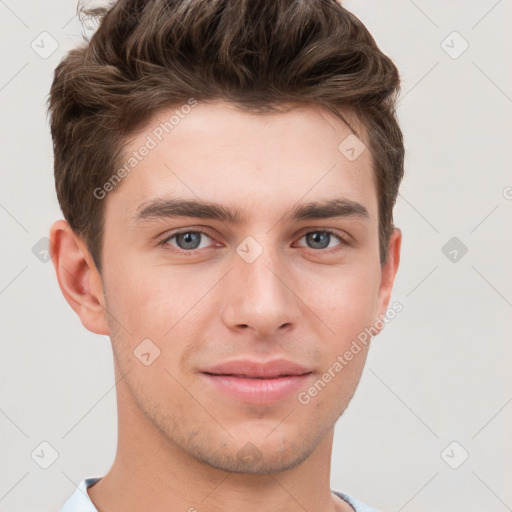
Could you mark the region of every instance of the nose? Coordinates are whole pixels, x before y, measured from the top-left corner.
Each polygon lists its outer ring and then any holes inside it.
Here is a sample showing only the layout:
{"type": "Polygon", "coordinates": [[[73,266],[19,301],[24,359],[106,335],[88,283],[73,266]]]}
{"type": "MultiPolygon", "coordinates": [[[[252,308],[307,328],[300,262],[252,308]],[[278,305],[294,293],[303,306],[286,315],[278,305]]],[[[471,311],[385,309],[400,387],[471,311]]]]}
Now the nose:
{"type": "Polygon", "coordinates": [[[237,254],[233,257],[233,268],[226,277],[224,307],[222,313],[223,321],[230,329],[245,330],[251,329],[255,337],[269,338],[279,330],[296,326],[300,315],[300,301],[294,292],[294,280],[291,273],[280,256],[275,252],[265,248],[261,254],[252,262],[248,262],[237,254]]]}

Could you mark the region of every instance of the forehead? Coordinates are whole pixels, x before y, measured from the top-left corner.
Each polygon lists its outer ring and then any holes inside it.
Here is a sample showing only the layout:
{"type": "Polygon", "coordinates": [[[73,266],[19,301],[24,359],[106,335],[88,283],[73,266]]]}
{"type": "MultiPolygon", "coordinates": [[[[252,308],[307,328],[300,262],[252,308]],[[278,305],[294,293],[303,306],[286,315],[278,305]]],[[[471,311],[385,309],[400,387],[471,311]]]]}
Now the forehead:
{"type": "MultiPolygon", "coordinates": [[[[366,136],[359,125],[357,137],[349,126],[333,114],[319,106],[298,106],[289,111],[260,114],[244,111],[232,104],[217,101],[184,108],[179,106],[162,111],[155,115],[144,129],[131,138],[126,147],[124,163],[131,159],[129,171],[107,201],[114,207],[122,202],[126,211],[133,215],[140,205],[156,198],[175,197],[221,202],[246,209],[256,207],[261,217],[284,205],[342,197],[363,204],[373,218],[376,214],[376,196],[371,155],[367,145],[366,136]]],[[[354,118],[350,117],[348,122],[354,127],[354,118]]]]}

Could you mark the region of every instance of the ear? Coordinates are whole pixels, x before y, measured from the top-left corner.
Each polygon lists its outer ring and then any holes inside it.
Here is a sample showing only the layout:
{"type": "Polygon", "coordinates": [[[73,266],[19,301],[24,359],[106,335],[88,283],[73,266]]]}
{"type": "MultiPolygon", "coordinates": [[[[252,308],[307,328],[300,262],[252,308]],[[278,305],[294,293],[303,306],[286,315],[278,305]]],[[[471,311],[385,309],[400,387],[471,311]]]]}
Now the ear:
{"type": "MultiPolygon", "coordinates": [[[[375,320],[377,320],[385,315],[390,299],[394,281],[399,266],[402,235],[400,228],[394,228],[389,241],[387,259],[381,267],[381,282],[378,294],[378,300],[375,320]]],[[[379,332],[382,330],[382,326],[380,329],[375,326],[379,332]]]]}
{"type": "Polygon", "coordinates": [[[109,331],[106,313],[102,279],[84,242],[71,228],[65,220],[57,220],[50,228],[50,251],[53,264],[55,268],[58,282],[63,296],[80,318],[83,325],[91,332],[108,335],[109,331]]]}

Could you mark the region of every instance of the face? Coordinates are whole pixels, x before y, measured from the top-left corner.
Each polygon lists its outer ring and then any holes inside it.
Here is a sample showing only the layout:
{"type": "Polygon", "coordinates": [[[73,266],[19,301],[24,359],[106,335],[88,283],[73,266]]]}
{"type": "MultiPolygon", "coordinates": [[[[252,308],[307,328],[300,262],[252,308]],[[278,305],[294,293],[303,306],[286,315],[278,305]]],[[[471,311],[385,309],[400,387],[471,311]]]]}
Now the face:
{"type": "Polygon", "coordinates": [[[117,370],[125,376],[122,385],[126,398],[123,407],[138,409],[157,434],[200,462],[228,471],[252,473],[278,472],[294,467],[311,455],[345,409],[356,390],[369,346],[361,344],[349,362],[344,356],[360,333],[386,311],[390,289],[383,286],[384,271],[379,262],[377,198],[369,149],[348,160],[338,147],[352,132],[342,121],[318,107],[300,107],[285,113],[249,114],[219,101],[211,104],[199,103],[167,133],[155,130],[173,111],[161,113],[129,143],[128,153],[157,142],[106,198],[104,246],[102,257],[103,289],[117,370]],[[219,208],[199,208],[173,200],[215,203],[219,208]],[[272,375],[258,374],[262,367],[274,368],[272,375]],[[228,368],[213,368],[228,362],[240,363],[228,368]],[[288,362],[288,371],[278,360],[288,362]],[[275,368],[265,362],[277,361],[275,368]]]}

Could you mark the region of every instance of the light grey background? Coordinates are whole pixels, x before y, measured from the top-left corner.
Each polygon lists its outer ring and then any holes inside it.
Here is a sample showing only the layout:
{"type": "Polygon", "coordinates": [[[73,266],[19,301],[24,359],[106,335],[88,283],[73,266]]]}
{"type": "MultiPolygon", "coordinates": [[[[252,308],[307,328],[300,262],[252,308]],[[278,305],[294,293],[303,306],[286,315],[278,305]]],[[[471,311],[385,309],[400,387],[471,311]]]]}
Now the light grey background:
{"type": "MultiPolygon", "coordinates": [[[[403,231],[402,259],[391,301],[400,301],[405,309],[373,341],[367,365],[357,394],[336,428],[331,487],[353,495],[384,511],[512,511],[511,463],[512,389],[510,385],[512,288],[512,151],[511,147],[512,103],[512,1],[347,0],[344,4],[366,24],[383,50],[398,64],[404,83],[398,112],[407,143],[406,174],[395,211],[395,222],[403,231]],[[457,246],[442,248],[455,236],[457,246]]],[[[44,107],[54,68],[67,51],[80,41],[81,28],[75,15],[75,0],[29,1],[0,0],[0,125],[2,185],[0,191],[1,258],[0,273],[1,358],[0,443],[0,512],[57,510],[85,476],[104,476],[112,463],[116,450],[117,424],[112,354],[108,338],[88,333],[62,297],[50,262],[42,262],[31,250],[47,233],[53,220],[61,217],[54,190],[51,140],[44,107]],[[58,451],[58,459],[46,470],[35,462],[43,441],[58,451]],[[52,40],[40,32],[47,31],[59,46],[51,56],[39,55],[51,50],[52,40]]],[[[52,450],[42,445],[48,463],[52,450]]]]}

